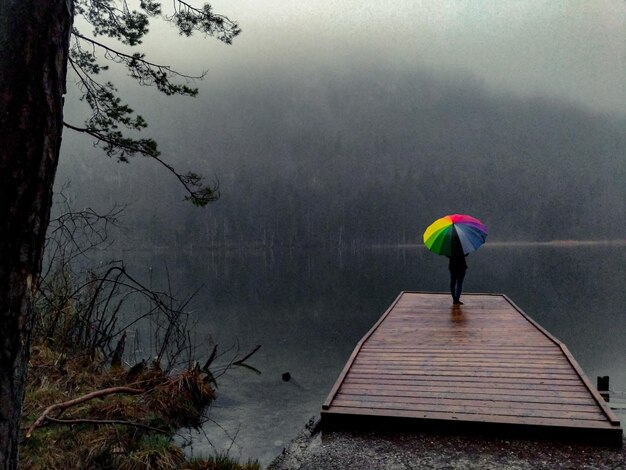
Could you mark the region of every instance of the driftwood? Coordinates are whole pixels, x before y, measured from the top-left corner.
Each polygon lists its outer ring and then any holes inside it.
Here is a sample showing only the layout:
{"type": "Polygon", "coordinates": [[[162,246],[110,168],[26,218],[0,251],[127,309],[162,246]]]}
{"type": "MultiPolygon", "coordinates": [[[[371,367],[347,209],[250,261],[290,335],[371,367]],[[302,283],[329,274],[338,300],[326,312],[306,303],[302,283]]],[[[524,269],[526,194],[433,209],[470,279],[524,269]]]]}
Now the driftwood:
{"type": "Polygon", "coordinates": [[[169,434],[169,431],[143,424],[130,421],[120,420],[108,420],[86,419],[59,419],[46,416],[45,421],[56,424],[72,426],[78,424],[110,425],[126,425],[157,432],[164,434],[169,434]]]}
{"type": "Polygon", "coordinates": [[[34,430],[45,422],[49,414],[55,411],[62,411],[66,409],[93,399],[98,398],[112,394],[116,394],[120,393],[127,394],[143,394],[145,390],[122,386],[117,386],[95,391],[68,401],[54,404],[45,409],[44,411],[28,429],[25,436],[26,439],[30,438],[34,430]]]}

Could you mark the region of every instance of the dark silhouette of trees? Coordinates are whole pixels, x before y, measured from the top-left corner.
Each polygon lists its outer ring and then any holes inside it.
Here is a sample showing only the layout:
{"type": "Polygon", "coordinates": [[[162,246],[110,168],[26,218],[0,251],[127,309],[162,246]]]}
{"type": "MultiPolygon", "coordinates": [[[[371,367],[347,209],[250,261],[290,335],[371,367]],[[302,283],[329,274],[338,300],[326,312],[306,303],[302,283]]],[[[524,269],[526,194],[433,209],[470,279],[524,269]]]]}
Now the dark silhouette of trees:
{"type": "Polygon", "coordinates": [[[205,185],[201,176],[192,172],[181,173],[161,158],[156,141],[136,136],[147,124],[144,118],[133,111],[118,95],[114,84],[100,79],[102,72],[111,65],[124,67],[140,85],[151,86],[168,95],[194,96],[198,90],[188,85],[193,77],[180,73],[168,66],[152,62],[141,52],[129,53],[114,49],[97,39],[104,36],[118,41],[126,50],[140,45],[152,20],[160,19],[173,24],[184,37],[199,32],[229,44],[240,31],[236,23],[214,12],[208,4],[198,7],[181,0],[175,0],[167,12],[162,11],[161,3],[153,0],[139,0],[133,8],[127,0],[3,0],[0,6],[0,167],[0,337],[0,469],[16,469],[21,409],[33,318],[33,297],[39,283],[46,230],[49,222],[52,193],[64,126],[90,136],[109,155],[125,161],[136,155],[150,157],[174,174],[187,191],[187,199],[201,207],[219,196],[217,188],[205,185]],[[91,108],[91,114],[82,125],[64,122],[63,111],[68,69],[77,78],[82,100],[91,108]],[[81,24],[90,25],[90,34],[79,31],[74,22],[75,15],[82,17],[81,24]]]}

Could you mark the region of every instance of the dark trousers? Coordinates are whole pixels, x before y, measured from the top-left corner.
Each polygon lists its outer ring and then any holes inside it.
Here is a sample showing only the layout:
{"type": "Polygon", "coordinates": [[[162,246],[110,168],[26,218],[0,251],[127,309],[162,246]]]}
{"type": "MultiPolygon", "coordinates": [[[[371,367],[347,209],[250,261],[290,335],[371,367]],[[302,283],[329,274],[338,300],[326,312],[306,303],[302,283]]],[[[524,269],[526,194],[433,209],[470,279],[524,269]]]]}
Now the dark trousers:
{"type": "Polygon", "coordinates": [[[451,278],[450,289],[454,302],[459,302],[462,290],[462,286],[466,271],[466,269],[455,269],[450,271],[451,278]]]}

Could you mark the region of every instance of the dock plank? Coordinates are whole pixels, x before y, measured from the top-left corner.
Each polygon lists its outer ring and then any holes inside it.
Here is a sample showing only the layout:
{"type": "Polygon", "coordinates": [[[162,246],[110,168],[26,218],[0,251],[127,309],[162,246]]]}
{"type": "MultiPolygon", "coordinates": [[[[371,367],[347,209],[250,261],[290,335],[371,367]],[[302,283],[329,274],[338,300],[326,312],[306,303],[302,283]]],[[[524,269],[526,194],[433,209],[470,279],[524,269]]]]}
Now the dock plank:
{"type": "Polygon", "coordinates": [[[551,430],[560,435],[566,430],[588,433],[590,437],[606,436],[607,440],[621,442],[622,430],[619,422],[589,381],[565,346],[531,319],[504,295],[488,294],[464,294],[465,306],[452,308],[447,294],[402,292],[389,308],[357,345],[322,408],[322,423],[353,418],[382,418],[411,420],[417,424],[432,422],[475,424],[484,429],[501,426],[551,430]]]}

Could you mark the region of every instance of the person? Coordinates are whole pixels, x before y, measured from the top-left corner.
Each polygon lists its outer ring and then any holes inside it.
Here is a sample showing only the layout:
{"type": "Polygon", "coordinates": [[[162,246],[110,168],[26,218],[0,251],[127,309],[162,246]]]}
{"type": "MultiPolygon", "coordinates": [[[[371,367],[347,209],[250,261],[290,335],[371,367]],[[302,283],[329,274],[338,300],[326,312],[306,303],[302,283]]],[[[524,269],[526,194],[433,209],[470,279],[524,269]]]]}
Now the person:
{"type": "Polygon", "coordinates": [[[463,282],[467,268],[467,264],[465,260],[466,255],[460,254],[453,254],[447,258],[449,258],[449,267],[451,280],[450,281],[450,289],[454,305],[464,305],[460,300],[463,282]]]}
{"type": "Polygon", "coordinates": [[[467,268],[467,264],[465,260],[466,255],[463,250],[462,246],[457,233],[453,230],[451,242],[451,253],[449,257],[449,267],[451,279],[450,282],[450,289],[453,299],[453,305],[460,305],[464,304],[460,300],[463,282],[467,268]]]}

